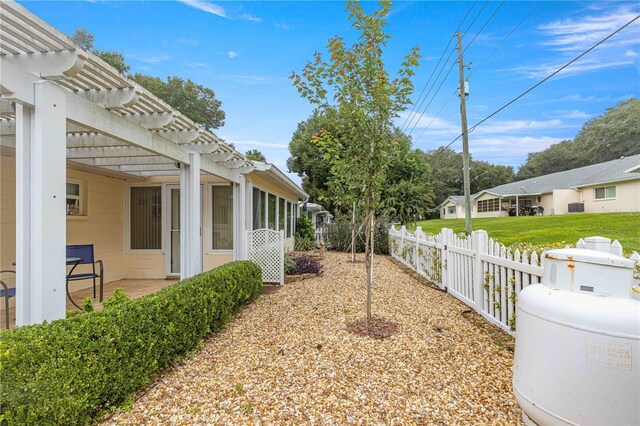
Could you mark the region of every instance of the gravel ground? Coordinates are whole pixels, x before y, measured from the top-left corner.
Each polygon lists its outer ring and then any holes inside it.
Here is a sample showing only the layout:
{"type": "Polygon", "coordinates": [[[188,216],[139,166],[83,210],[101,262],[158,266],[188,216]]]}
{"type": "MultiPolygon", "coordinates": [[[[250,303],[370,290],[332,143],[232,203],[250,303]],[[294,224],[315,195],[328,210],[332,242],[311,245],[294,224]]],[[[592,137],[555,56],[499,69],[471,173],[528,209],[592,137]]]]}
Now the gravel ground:
{"type": "Polygon", "coordinates": [[[377,256],[372,312],[399,325],[399,333],[382,341],[347,333],[346,324],[364,316],[365,286],[364,263],[349,263],[349,255],[328,252],[323,261],[325,268],[323,276],[288,284],[277,291],[264,294],[254,303],[243,310],[225,329],[209,338],[195,355],[164,374],[134,403],[131,411],[117,414],[105,422],[111,424],[377,424],[395,425],[416,424],[520,424],[520,412],[511,390],[513,354],[507,336],[481,321],[454,297],[429,287],[420,279],[389,257],[377,256]]]}

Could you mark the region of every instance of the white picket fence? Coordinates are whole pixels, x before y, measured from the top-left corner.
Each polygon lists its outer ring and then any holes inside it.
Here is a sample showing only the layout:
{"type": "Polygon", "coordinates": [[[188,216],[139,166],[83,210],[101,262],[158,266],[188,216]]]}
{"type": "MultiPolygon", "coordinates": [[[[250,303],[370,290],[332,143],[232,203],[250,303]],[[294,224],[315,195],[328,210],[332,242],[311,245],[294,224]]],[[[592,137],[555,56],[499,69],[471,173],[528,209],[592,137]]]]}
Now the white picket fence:
{"type": "MultiPolygon", "coordinates": [[[[511,335],[515,335],[515,317],[517,296],[522,289],[530,284],[541,282],[543,271],[538,254],[511,250],[489,238],[484,230],[475,231],[467,238],[456,236],[451,229],[443,228],[439,234],[424,234],[419,226],[415,233],[408,232],[404,226],[399,231],[394,226],[389,230],[390,244],[390,254],[405,265],[476,310],[479,314],[511,335]]],[[[622,246],[616,241],[612,243],[607,239],[596,240],[599,246],[593,248],[621,255],[623,254],[622,246]]],[[[635,251],[630,258],[640,265],[640,255],[635,251]]],[[[585,241],[581,239],[577,242],[576,248],[585,248],[585,241]]]]}

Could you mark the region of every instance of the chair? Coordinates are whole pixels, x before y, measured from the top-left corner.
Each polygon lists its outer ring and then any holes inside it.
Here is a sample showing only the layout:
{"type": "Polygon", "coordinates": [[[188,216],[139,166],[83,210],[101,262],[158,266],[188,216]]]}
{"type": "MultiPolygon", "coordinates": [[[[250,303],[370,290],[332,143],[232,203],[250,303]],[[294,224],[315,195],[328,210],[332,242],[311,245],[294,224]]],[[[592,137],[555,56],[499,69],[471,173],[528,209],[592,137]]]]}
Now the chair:
{"type": "MultiPolygon", "coordinates": [[[[8,330],[10,326],[9,322],[10,320],[9,307],[9,299],[16,296],[16,287],[9,288],[5,282],[0,279],[0,296],[5,299],[5,325],[8,330]]],[[[15,271],[11,270],[0,270],[0,278],[2,277],[2,274],[10,273],[15,275],[15,271]]]]}
{"type": "Polygon", "coordinates": [[[93,279],[93,298],[96,299],[96,279],[100,278],[100,288],[99,301],[103,302],[103,280],[104,276],[103,265],[103,260],[95,260],[94,255],[94,249],[93,244],[89,244],[85,245],[67,245],[66,250],[66,258],[78,258],[82,259],[79,265],[87,264],[92,266],[92,272],[71,274],[67,276],[67,281],[76,281],[89,279],[93,279]],[[96,271],[96,264],[99,264],[99,275],[96,271]]]}

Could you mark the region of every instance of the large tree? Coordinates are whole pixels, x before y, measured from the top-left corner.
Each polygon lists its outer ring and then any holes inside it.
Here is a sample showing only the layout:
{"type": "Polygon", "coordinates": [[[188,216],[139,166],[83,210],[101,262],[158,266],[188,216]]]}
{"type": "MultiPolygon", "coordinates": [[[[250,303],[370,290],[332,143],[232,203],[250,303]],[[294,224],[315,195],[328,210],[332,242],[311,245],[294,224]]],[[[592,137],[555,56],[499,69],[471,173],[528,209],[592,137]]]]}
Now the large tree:
{"type": "Polygon", "coordinates": [[[197,84],[190,79],[186,80],[178,76],[168,77],[165,81],[158,77],[153,77],[139,73],[135,73],[132,77],[135,81],[197,123],[203,125],[205,129],[210,131],[218,128],[224,125],[225,114],[221,107],[221,102],[217,99],[213,90],[204,86],[197,84]]]}
{"type": "Polygon", "coordinates": [[[565,140],[542,151],[529,154],[526,162],[518,171],[517,178],[520,180],[612,160],[625,156],[640,154],[640,99],[633,98],[619,103],[614,107],[608,109],[603,115],[586,122],[573,140],[565,140]]]}
{"type": "Polygon", "coordinates": [[[380,1],[379,8],[368,15],[357,1],[349,1],[346,8],[353,22],[352,26],[358,33],[357,41],[348,48],[343,38],[338,36],[330,39],[327,47],[330,54],[327,61],[319,51],[314,54],[314,60],[307,64],[300,75],[292,73],[292,81],[302,96],[322,109],[334,111],[339,132],[348,143],[341,146],[342,152],[336,152],[336,160],[332,162],[332,172],[353,199],[360,199],[366,222],[365,251],[367,278],[366,318],[367,326],[371,326],[371,311],[373,256],[372,244],[376,210],[380,205],[380,195],[385,182],[387,170],[395,148],[392,130],[392,119],[405,109],[413,89],[411,78],[418,63],[419,54],[416,47],[406,55],[396,78],[391,79],[383,60],[383,52],[390,35],[385,32],[386,20],[392,4],[388,1],[380,1]]]}
{"type": "Polygon", "coordinates": [[[84,49],[90,51],[99,57],[122,73],[126,73],[131,69],[125,62],[124,56],[121,52],[109,50],[103,50],[93,49],[93,47],[95,36],[83,28],[77,28],[71,38],[71,40],[84,49]]]}
{"type": "Polygon", "coordinates": [[[267,161],[265,156],[260,150],[256,149],[250,149],[246,151],[245,156],[248,159],[254,161],[266,162],[267,161]]]}

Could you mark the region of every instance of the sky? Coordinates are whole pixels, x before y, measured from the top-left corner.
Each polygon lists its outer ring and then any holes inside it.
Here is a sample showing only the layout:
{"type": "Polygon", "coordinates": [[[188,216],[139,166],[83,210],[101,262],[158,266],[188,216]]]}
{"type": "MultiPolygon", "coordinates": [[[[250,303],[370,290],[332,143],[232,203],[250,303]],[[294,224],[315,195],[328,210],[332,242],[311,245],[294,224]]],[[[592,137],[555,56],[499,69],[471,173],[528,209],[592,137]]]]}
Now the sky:
{"type": "MultiPolygon", "coordinates": [[[[161,77],[177,75],[213,89],[226,114],[225,125],[214,132],[241,151],[260,149],[270,161],[286,172],[287,147],[298,124],[309,116],[314,108],[297,93],[289,78],[292,72],[300,72],[316,51],[326,53],[327,40],[338,34],[353,43],[355,35],[342,2],[253,1],[247,2],[192,0],[170,1],[45,1],[21,3],[56,28],[69,34],[81,27],[94,34],[96,49],[121,51],[134,71],[161,77]]],[[[640,3],[616,1],[596,2],[527,1],[452,2],[401,1],[393,4],[386,31],[391,34],[384,56],[389,73],[394,74],[403,58],[415,46],[419,46],[422,57],[414,79],[414,103],[395,122],[412,136],[414,147],[429,151],[448,144],[461,133],[456,56],[454,31],[462,23],[465,71],[469,81],[467,112],[470,127],[584,51],[640,14],[640,3]]],[[[575,136],[585,122],[626,99],[640,96],[640,19],[577,62],[477,128],[468,136],[472,158],[517,167],[525,162],[528,154],[575,136]]],[[[363,8],[371,12],[377,4],[366,1],[363,8]]],[[[460,140],[451,145],[452,149],[461,150],[460,140]]],[[[289,174],[298,183],[298,176],[289,174]]]]}

